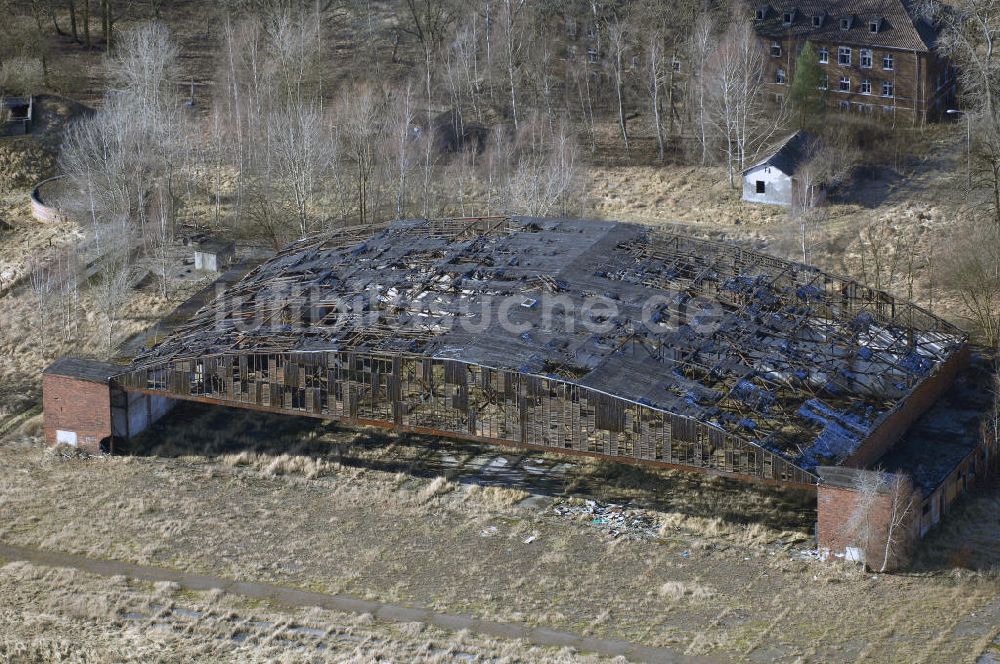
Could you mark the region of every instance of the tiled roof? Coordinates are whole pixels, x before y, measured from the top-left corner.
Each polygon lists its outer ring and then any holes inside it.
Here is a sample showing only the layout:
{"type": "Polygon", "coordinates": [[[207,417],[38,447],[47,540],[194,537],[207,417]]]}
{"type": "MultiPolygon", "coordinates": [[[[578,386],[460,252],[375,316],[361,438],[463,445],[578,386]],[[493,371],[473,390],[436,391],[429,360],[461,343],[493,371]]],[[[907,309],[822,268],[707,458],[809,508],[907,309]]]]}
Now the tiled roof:
{"type": "Polygon", "coordinates": [[[926,52],[934,47],[937,37],[937,29],[918,16],[910,0],[769,0],[748,3],[754,13],[754,26],[761,36],[773,38],[788,37],[808,38],[819,42],[840,43],[852,45],[911,50],[926,52]],[[785,12],[793,12],[793,19],[790,25],[784,23],[785,12]],[[872,21],[878,22],[878,30],[874,33],[869,26],[872,21]],[[848,20],[850,27],[845,30],[842,26],[842,19],[848,20]],[[820,26],[814,26],[814,17],[820,17],[820,26]],[[764,19],[756,18],[764,9],[764,19]]]}
{"type": "Polygon", "coordinates": [[[812,149],[815,139],[812,135],[800,130],[785,139],[770,156],[746,170],[744,172],[751,170],[765,164],[772,166],[789,176],[794,175],[800,166],[812,156],[812,149]]]}

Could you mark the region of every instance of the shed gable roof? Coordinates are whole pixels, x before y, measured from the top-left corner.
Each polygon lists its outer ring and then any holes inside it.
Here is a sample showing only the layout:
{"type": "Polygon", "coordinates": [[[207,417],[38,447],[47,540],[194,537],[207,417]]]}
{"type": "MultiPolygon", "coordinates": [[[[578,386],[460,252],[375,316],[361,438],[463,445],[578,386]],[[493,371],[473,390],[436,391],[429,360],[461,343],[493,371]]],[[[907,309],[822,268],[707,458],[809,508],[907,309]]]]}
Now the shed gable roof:
{"type": "Polygon", "coordinates": [[[776,169],[789,176],[793,176],[802,165],[811,158],[811,149],[815,143],[815,137],[806,132],[799,130],[784,139],[770,156],[743,171],[747,173],[762,166],[769,166],[776,169]]]}

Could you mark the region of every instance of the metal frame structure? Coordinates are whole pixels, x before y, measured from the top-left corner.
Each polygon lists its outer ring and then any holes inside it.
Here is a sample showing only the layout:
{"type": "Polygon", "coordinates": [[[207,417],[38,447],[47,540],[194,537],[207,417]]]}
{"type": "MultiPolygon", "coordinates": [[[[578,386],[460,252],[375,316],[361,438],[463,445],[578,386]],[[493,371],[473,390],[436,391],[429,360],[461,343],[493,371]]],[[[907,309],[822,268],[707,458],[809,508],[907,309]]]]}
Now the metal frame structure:
{"type": "Polygon", "coordinates": [[[185,399],[386,426],[404,430],[711,471],[760,480],[805,485],[816,483],[815,466],[843,463],[921,385],[966,345],[963,332],[911,303],[820,270],[718,242],[618,222],[494,217],[469,219],[412,220],[344,229],[295,242],[252,272],[115,378],[124,389],[185,399]],[[616,311],[597,334],[572,319],[589,297],[612,302],[616,311]],[[503,306],[527,332],[510,332],[492,319],[503,306]],[[538,311],[546,296],[558,301],[566,311],[538,311]]]}

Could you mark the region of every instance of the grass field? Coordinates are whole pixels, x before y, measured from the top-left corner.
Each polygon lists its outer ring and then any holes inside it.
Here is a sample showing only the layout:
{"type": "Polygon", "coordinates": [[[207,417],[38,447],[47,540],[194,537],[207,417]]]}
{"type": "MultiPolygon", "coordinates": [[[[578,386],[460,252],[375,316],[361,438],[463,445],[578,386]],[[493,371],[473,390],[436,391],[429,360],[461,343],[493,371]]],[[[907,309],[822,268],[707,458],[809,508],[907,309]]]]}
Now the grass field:
{"type": "Polygon", "coordinates": [[[967,500],[930,540],[914,571],[904,575],[864,575],[855,567],[821,563],[811,558],[809,496],[678,474],[577,462],[547,499],[529,500],[533,483],[482,487],[483,459],[520,456],[507,451],[339,430],[330,425],[185,405],[145,438],[133,457],[62,460],[24,437],[0,447],[0,538],[5,542],[349,595],[635,642],[733,661],[826,662],[972,662],[994,637],[1000,620],[1000,582],[995,565],[1000,549],[997,488],[967,500]],[[551,507],[574,497],[625,503],[651,518],[658,529],[654,538],[614,538],[585,517],[559,516],[551,507]],[[434,464],[443,455],[457,461],[443,471],[434,464]]]}
{"type": "Polygon", "coordinates": [[[94,663],[170,661],[331,662],[419,661],[437,663],[472,661],[544,663],[595,661],[599,658],[562,650],[537,648],[518,641],[504,641],[447,632],[419,623],[387,624],[374,621],[371,615],[356,616],[316,608],[293,610],[216,591],[200,592],[183,591],[168,582],[153,584],[132,581],[123,577],[104,578],[73,570],[43,567],[21,562],[0,564],[0,657],[5,662],[43,662],[66,661],[94,663]]]}

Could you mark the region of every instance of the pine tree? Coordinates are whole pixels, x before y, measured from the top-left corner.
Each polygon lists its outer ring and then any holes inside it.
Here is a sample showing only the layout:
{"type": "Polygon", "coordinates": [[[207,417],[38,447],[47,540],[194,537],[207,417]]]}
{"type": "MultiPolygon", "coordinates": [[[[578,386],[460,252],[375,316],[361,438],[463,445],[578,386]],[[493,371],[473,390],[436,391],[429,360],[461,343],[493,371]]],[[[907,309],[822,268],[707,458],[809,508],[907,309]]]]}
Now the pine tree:
{"type": "Polygon", "coordinates": [[[795,61],[794,77],[791,89],[791,99],[801,127],[814,121],[826,110],[826,90],[820,88],[825,74],[819,63],[816,52],[811,42],[807,41],[795,61]]]}

